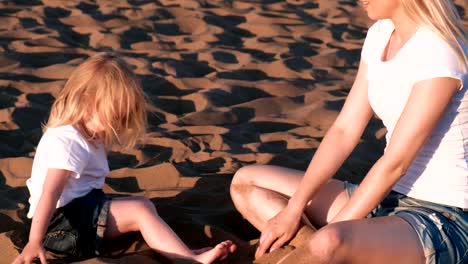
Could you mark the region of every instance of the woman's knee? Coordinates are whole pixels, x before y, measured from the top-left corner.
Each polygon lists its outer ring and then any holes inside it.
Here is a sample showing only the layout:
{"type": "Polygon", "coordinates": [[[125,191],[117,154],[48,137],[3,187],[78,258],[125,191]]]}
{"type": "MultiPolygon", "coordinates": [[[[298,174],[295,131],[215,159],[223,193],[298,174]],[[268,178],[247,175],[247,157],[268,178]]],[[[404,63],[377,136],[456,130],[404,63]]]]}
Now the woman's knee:
{"type": "Polygon", "coordinates": [[[253,184],[253,180],[254,174],[253,176],[252,170],[256,167],[258,167],[258,165],[248,165],[250,166],[245,166],[241,168],[235,173],[231,182],[230,189],[230,193],[232,198],[235,200],[246,195],[247,190],[251,188],[253,184]]]}
{"type": "Polygon", "coordinates": [[[346,244],[345,240],[346,234],[345,236],[346,231],[342,228],[337,225],[331,225],[323,228],[316,233],[311,239],[308,244],[308,248],[312,256],[318,259],[323,260],[323,263],[340,263],[340,256],[343,256],[343,250],[346,244]]]}
{"type": "Polygon", "coordinates": [[[249,184],[249,178],[251,179],[252,173],[251,174],[252,169],[258,166],[259,165],[248,165],[250,166],[245,166],[238,169],[234,175],[232,180],[231,185],[244,185],[249,184]]]}

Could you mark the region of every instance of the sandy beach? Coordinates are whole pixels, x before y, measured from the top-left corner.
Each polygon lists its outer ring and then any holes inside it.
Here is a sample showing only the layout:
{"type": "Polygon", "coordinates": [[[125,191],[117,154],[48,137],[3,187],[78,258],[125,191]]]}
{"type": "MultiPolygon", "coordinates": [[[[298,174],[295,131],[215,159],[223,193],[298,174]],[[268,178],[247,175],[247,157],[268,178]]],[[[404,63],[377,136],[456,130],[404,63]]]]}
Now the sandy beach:
{"type": "MultiPolygon", "coordinates": [[[[149,115],[150,128],[141,148],[127,152],[115,146],[109,153],[110,173],[103,190],[113,196],[126,195],[145,196],[153,201],[160,215],[190,247],[199,248],[213,245],[225,239],[232,239],[238,246],[238,250],[220,263],[254,263],[253,255],[259,234],[235,209],[229,195],[230,180],[238,168],[250,164],[270,164],[305,170],[319,143],[341,108],[354,79],[367,29],[372,23],[355,0],[320,0],[316,1],[286,0],[100,0],[94,1],[56,0],[0,1],[0,263],[10,263],[19,253],[17,247],[28,239],[24,231],[29,194],[25,182],[30,176],[36,146],[42,134],[41,124],[46,120],[52,103],[72,71],[88,57],[101,51],[116,51],[133,67],[156,110],[149,115]]],[[[385,129],[376,117],[371,122],[358,147],[337,174],[336,178],[358,183],[383,150],[385,129]]],[[[172,262],[150,250],[138,234],[129,234],[108,247],[106,256],[79,261],[79,263],[187,263],[181,260],[172,262]]],[[[305,240],[311,233],[303,230],[293,242],[255,262],[260,264],[275,263],[305,240]]],[[[466,25],[467,0],[455,0],[466,25]]],[[[50,263],[69,263],[50,255],[50,263]]]]}

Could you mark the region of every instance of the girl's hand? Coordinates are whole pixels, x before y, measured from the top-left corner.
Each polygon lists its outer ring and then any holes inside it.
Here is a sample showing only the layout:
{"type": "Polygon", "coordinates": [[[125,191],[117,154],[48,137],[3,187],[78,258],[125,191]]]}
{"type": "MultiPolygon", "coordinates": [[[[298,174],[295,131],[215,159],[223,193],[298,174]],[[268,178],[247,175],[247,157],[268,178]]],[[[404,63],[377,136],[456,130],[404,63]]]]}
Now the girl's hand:
{"type": "Polygon", "coordinates": [[[262,233],[259,240],[259,245],[257,249],[255,254],[255,258],[259,258],[269,249],[269,253],[275,250],[291,239],[298,231],[302,212],[297,213],[292,210],[288,207],[286,207],[275,216],[268,221],[266,227],[262,233]]]}
{"type": "Polygon", "coordinates": [[[48,168],[46,177],[41,195],[32,220],[29,238],[29,242],[23,250],[21,254],[17,257],[13,263],[14,264],[32,263],[37,258],[39,258],[42,264],[47,264],[46,260],[45,251],[42,245],[42,241],[46,232],[58,200],[72,172],[64,169],[48,168]]]}
{"type": "Polygon", "coordinates": [[[13,264],[24,264],[22,263],[28,264],[33,263],[33,262],[36,258],[40,258],[41,264],[46,264],[47,262],[45,252],[45,250],[41,244],[42,243],[33,243],[29,242],[25,247],[20,255],[14,260],[13,264]]]}

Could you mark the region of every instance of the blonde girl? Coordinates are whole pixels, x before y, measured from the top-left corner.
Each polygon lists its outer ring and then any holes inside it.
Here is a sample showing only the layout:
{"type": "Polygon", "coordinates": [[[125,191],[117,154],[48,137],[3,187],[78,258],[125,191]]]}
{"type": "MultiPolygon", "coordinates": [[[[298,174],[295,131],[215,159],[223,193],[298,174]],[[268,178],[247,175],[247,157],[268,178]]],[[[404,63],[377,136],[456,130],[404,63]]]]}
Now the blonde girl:
{"type": "Polygon", "coordinates": [[[236,173],[231,185],[231,195],[237,208],[261,233],[257,257],[280,247],[296,233],[303,217],[319,229],[303,247],[295,251],[281,263],[468,263],[468,106],[467,43],[466,32],[451,0],[362,0],[361,3],[370,18],[377,21],[369,28],[362,51],[359,69],[354,83],[339,115],[327,132],[305,172],[280,167],[255,165],[242,168],[236,173]],[[368,122],[374,114],[379,116],[387,129],[386,139],[387,143],[383,156],[375,163],[359,185],[331,179],[358,143],[368,122]]]}
{"type": "Polygon", "coordinates": [[[14,263],[30,263],[38,257],[42,264],[46,263],[45,249],[74,258],[92,257],[99,253],[102,242],[132,231],[139,231],[149,246],[156,251],[170,257],[179,257],[203,263],[210,263],[217,259],[225,257],[235,249],[235,245],[230,241],[224,241],[213,248],[191,251],[159,216],[153,204],[145,197],[131,197],[112,199],[107,198],[102,189],[105,177],[109,172],[106,151],[113,143],[128,148],[133,148],[146,129],[146,104],[145,96],[137,79],[123,60],[109,53],[100,53],[90,58],[79,66],[72,74],[54,103],[43,135],[37,147],[32,170],[31,178],[26,181],[30,192],[28,217],[32,218],[29,241],[14,263]]]}

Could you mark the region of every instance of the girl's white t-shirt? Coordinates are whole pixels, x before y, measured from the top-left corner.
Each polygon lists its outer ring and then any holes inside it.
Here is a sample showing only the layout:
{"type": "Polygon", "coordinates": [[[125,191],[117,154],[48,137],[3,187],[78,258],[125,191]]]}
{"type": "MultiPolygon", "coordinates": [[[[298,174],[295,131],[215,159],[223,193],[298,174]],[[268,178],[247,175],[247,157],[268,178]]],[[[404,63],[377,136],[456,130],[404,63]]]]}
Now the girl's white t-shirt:
{"type": "MultiPolygon", "coordinates": [[[[443,39],[427,28],[421,26],[390,61],[382,61],[381,57],[394,29],[392,21],[388,19],[377,21],[369,30],[363,48],[361,56],[368,66],[367,78],[368,82],[368,97],[370,104],[377,116],[381,118],[387,130],[386,141],[389,142],[398,120],[406,104],[412,88],[416,82],[438,77],[449,77],[461,80],[462,86],[452,99],[443,116],[405,174],[392,189],[410,197],[437,203],[464,208],[468,208],[468,170],[467,161],[468,139],[468,96],[466,92],[468,85],[468,74],[459,63],[455,53],[443,39]]],[[[432,109],[420,109],[422,116],[432,109]]],[[[464,50],[468,52],[466,45],[464,50]]]]}
{"type": "Polygon", "coordinates": [[[64,169],[72,172],[56,205],[56,208],[63,207],[74,199],[85,195],[93,189],[99,189],[104,185],[105,177],[109,174],[109,169],[105,149],[103,144],[90,144],[72,125],[66,125],[47,129],[40,141],[37,147],[34,159],[31,176],[26,183],[30,193],[29,201],[30,205],[29,211],[27,217],[32,218],[39,200],[41,196],[48,168],[64,169]]]}

